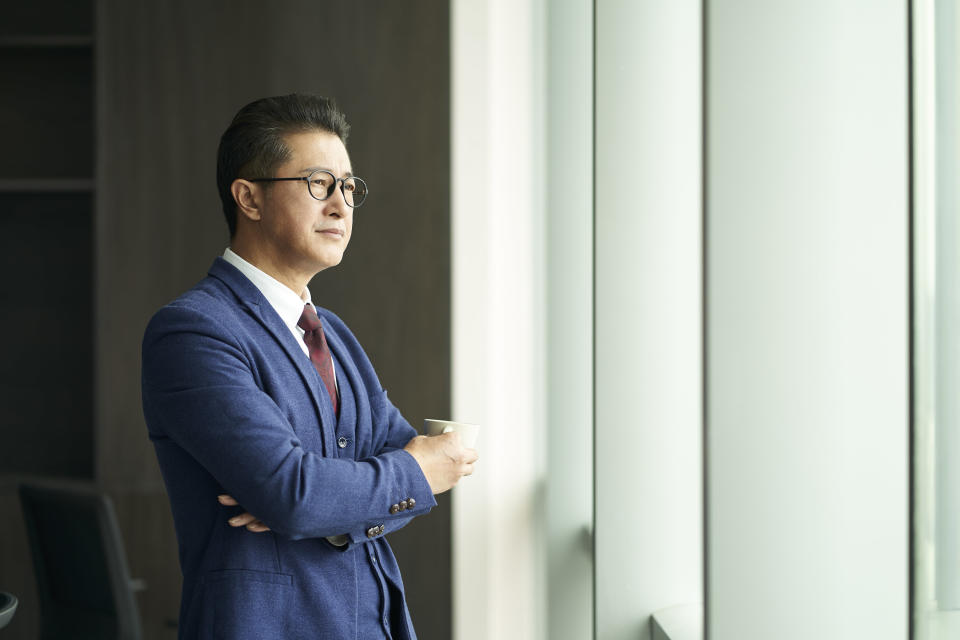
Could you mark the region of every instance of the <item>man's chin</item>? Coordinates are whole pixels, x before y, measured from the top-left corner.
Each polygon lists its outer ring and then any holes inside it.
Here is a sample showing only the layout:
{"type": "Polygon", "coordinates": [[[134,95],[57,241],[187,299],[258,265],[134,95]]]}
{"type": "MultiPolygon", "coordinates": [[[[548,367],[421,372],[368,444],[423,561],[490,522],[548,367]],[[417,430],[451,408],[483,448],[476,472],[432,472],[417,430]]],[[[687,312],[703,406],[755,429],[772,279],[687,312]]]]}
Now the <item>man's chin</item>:
{"type": "Polygon", "coordinates": [[[321,271],[337,266],[341,263],[343,257],[342,253],[338,255],[331,255],[325,256],[317,262],[318,270],[321,271]]]}

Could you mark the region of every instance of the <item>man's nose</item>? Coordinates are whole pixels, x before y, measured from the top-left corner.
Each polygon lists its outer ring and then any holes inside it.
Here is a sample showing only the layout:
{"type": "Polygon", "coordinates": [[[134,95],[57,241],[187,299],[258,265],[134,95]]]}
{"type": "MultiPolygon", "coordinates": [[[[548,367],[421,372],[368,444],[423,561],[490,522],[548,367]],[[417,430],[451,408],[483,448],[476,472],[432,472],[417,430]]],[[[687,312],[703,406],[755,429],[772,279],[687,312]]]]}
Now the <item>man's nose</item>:
{"type": "Polygon", "coordinates": [[[327,215],[336,215],[341,217],[345,215],[347,211],[350,207],[346,202],[343,190],[343,182],[337,182],[334,191],[326,201],[327,205],[327,215]]]}

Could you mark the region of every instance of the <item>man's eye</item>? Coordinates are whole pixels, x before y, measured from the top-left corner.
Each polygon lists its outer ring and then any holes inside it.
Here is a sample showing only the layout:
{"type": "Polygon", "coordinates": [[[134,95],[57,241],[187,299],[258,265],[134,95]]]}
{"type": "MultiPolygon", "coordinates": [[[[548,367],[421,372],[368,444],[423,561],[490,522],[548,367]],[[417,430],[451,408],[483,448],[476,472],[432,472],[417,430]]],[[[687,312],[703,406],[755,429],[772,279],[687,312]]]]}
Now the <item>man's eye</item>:
{"type": "Polygon", "coordinates": [[[344,182],[344,189],[351,192],[355,190],[356,186],[354,182],[352,181],[348,181],[344,182]]]}

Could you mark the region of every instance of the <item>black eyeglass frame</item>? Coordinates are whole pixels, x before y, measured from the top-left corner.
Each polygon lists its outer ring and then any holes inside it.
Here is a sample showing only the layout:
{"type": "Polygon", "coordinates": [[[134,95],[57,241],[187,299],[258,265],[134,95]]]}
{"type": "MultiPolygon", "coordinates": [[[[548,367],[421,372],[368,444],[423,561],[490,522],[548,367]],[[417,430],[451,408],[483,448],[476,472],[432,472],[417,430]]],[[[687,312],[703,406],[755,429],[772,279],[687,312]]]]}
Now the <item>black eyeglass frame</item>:
{"type": "Polygon", "coordinates": [[[325,201],[331,197],[339,182],[341,192],[345,203],[352,208],[359,208],[365,202],[369,192],[369,188],[364,180],[356,176],[349,176],[345,178],[337,178],[329,171],[321,169],[314,171],[306,177],[259,178],[250,178],[245,180],[252,182],[306,181],[309,195],[319,201],[325,201]],[[357,204],[351,204],[347,201],[347,197],[344,188],[345,183],[348,179],[358,182],[363,186],[364,196],[362,200],[357,204]],[[313,192],[312,187],[312,180],[318,173],[324,173],[330,176],[333,180],[327,190],[326,196],[322,198],[318,198],[313,192]]]}

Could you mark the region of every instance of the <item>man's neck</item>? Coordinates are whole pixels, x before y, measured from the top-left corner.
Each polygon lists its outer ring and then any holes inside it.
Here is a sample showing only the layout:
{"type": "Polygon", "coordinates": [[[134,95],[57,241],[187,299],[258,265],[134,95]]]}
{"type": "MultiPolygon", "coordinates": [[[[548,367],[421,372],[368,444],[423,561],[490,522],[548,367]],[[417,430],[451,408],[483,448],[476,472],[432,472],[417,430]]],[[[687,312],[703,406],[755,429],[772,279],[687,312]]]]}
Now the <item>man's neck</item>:
{"type": "Polygon", "coordinates": [[[258,251],[242,242],[232,239],[229,249],[247,262],[276,280],[301,297],[309,282],[314,274],[304,274],[283,265],[279,264],[264,252],[258,251]]]}

